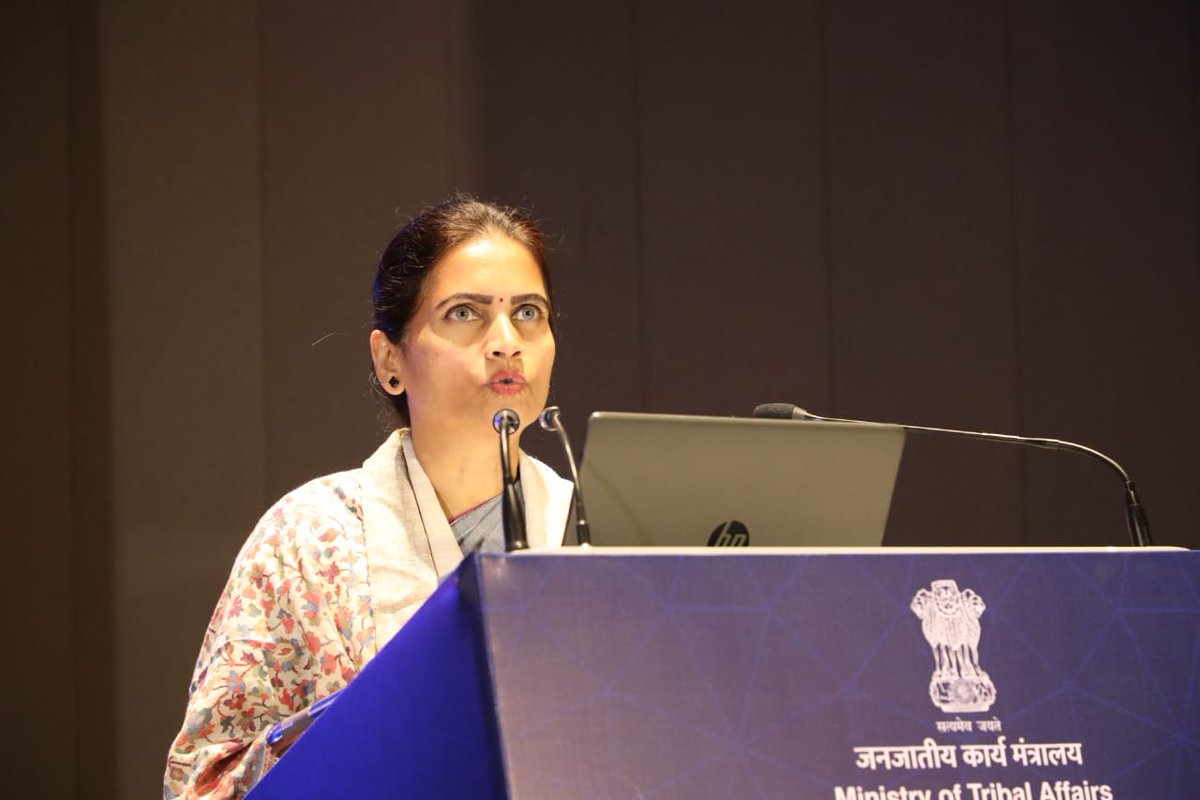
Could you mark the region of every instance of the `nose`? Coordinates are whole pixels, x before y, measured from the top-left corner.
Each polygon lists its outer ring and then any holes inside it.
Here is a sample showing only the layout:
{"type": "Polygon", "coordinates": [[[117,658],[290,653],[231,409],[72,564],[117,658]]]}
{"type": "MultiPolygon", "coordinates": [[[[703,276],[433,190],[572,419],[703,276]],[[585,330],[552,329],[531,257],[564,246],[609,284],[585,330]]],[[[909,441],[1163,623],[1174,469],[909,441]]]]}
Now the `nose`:
{"type": "Polygon", "coordinates": [[[519,336],[508,314],[500,313],[496,317],[491,329],[487,349],[491,357],[505,359],[515,358],[521,355],[519,336]]]}

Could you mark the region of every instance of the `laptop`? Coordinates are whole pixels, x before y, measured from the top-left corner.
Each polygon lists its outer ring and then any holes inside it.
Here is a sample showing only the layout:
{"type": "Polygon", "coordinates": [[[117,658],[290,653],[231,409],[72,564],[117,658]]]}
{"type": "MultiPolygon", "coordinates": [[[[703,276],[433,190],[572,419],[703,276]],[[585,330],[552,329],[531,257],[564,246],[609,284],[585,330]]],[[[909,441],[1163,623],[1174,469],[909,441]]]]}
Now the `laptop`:
{"type": "Polygon", "coordinates": [[[881,546],[904,442],[904,430],[896,425],[607,412],[595,412],[589,420],[580,476],[593,546],[788,546],[792,547],[881,546]]]}

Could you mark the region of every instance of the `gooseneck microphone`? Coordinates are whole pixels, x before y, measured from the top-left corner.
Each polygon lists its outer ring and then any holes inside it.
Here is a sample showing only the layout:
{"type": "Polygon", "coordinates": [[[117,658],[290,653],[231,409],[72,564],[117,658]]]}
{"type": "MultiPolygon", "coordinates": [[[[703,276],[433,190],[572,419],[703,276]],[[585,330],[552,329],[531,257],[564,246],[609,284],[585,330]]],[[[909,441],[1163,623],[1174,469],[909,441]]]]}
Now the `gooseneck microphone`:
{"type": "Polygon", "coordinates": [[[511,409],[503,408],[493,416],[493,426],[499,435],[500,461],[503,484],[502,497],[502,519],[506,552],[528,549],[524,510],[517,493],[510,459],[509,436],[519,430],[520,423],[519,416],[511,409]]]}
{"type": "MultiPolygon", "coordinates": [[[[1132,545],[1145,547],[1152,544],[1147,516],[1137,497],[1135,487],[1128,474],[1120,464],[1110,457],[1092,448],[1072,442],[1055,439],[983,432],[978,432],[923,426],[901,424],[897,425],[907,432],[928,433],[978,440],[1000,442],[1053,450],[1065,450],[1083,454],[1098,459],[1116,472],[1123,482],[1125,490],[1127,525],[1132,545]]],[[[788,419],[827,422],[836,422],[862,424],[864,421],[820,416],[790,403],[769,403],[756,406],[752,416],[759,418],[788,419]]]]}
{"type": "Polygon", "coordinates": [[[574,508],[576,520],[576,534],[577,544],[581,546],[590,545],[590,534],[585,512],[581,486],[576,463],[567,433],[561,421],[561,413],[558,406],[549,406],[539,415],[539,423],[543,429],[556,432],[566,456],[574,488],[574,508]]]}

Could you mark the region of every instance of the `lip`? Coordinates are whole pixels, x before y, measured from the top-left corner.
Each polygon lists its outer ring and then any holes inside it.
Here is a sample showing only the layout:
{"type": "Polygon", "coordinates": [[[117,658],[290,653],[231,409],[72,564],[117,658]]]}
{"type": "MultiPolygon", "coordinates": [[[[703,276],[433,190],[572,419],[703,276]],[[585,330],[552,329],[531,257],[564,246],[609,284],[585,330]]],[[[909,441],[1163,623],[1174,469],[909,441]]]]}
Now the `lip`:
{"type": "Polygon", "coordinates": [[[520,371],[510,370],[502,370],[492,375],[487,384],[488,388],[496,393],[504,395],[516,395],[526,388],[527,382],[524,376],[520,371]]]}

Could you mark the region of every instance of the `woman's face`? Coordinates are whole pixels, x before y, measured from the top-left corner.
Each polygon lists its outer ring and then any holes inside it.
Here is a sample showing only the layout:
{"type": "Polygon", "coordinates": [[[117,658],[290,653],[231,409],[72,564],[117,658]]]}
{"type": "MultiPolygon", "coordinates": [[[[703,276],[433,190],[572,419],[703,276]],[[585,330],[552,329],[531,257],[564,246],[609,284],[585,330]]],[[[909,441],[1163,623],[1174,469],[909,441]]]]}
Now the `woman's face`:
{"type": "MultiPolygon", "coordinates": [[[[534,421],[546,403],[556,347],[549,323],[551,311],[547,291],[536,261],[525,247],[498,233],[469,240],[449,250],[434,266],[423,288],[423,294],[399,346],[384,339],[374,348],[384,347],[401,385],[391,391],[406,390],[413,431],[449,434],[450,438],[492,431],[492,416],[501,408],[512,408],[519,416],[523,427],[534,421]]],[[[388,375],[380,374],[381,384],[388,387],[388,375]]]]}

